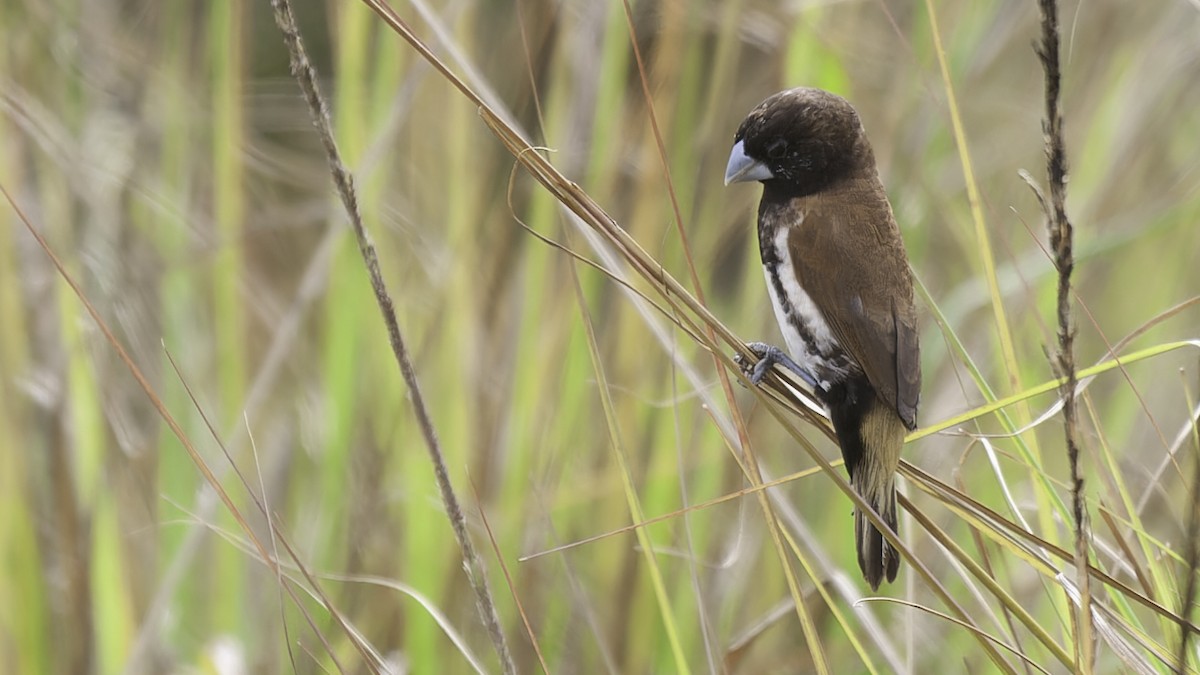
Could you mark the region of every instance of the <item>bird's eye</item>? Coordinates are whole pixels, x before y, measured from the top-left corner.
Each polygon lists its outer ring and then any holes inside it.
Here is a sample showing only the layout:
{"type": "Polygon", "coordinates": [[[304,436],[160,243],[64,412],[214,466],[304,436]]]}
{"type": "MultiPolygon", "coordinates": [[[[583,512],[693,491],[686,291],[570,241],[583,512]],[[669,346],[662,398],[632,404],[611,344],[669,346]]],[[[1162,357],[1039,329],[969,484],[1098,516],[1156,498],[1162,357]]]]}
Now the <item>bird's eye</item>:
{"type": "Polygon", "coordinates": [[[788,145],[785,140],[779,139],[770,144],[767,149],[767,154],[770,159],[781,159],[787,154],[788,145]]]}

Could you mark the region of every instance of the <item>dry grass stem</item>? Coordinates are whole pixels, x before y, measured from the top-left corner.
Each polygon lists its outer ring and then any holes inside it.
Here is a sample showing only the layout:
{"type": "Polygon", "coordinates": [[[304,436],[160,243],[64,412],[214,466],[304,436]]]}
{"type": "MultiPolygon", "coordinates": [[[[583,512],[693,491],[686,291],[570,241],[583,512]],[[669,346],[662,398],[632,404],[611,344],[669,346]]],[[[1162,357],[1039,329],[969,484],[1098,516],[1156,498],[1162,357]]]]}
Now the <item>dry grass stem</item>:
{"type": "Polygon", "coordinates": [[[393,353],[409,391],[417,419],[430,457],[441,498],[463,556],[464,567],[476,597],[477,607],[505,673],[517,673],[491,593],[483,560],[476,552],[466,525],[465,517],[451,482],[440,445],[395,314],[394,306],[380,270],[378,256],[359,212],[353,177],[343,163],[333,134],[327,106],[319,90],[315,69],[308,60],[289,0],[272,0],[274,16],[290,55],[292,72],[302,91],[325,150],[334,184],[351,224],[381,316],[384,321],[393,353]]]}
{"type": "MultiPolygon", "coordinates": [[[[1061,73],[1059,51],[1058,0],[1040,0],[1042,35],[1037,51],[1045,76],[1045,118],[1043,124],[1046,148],[1049,197],[1047,224],[1058,277],[1057,302],[1058,345],[1056,370],[1065,380],[1062,387],[1064,430],[1071,475],[1072,512],[1075,529],[1075,561],[1081,601],[1077,617],[1078,630],[1076,644],[1077,666],[1082,673],[1091,673],[1093,668],[1093,636],[1091,610],[1091,583],[1087,572],[1089,555],[1089,527],[1078,443],[1079,430],[1076,399],[1077,377],[1074,356],[1075,333],[1071,316],[1071,276],[1074,269],[1073,227],[1065,209],[1067,165],[1062,116],[1060,111],[1061,73]]],[[[1043,206],[1048,205],[1039,193],[1043,206]]]]}

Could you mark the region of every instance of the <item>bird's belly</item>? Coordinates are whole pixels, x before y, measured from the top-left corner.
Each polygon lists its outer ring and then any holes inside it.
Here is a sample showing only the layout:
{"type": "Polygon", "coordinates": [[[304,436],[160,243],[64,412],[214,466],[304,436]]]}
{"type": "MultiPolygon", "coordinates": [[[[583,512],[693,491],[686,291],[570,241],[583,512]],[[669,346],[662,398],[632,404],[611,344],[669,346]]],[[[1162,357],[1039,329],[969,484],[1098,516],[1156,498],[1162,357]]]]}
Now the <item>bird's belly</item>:
{"type": "Polygon", "coordinates": [[[786,227],[776,238],[776,264],[764,266],[764,273],[773,308],[790,356],[817,379],[824,389],[828,389],[831,381],[840,380],[851,368],[849,357],[839,345],[822,313],[798,281],[786,244],[786,227]]]}

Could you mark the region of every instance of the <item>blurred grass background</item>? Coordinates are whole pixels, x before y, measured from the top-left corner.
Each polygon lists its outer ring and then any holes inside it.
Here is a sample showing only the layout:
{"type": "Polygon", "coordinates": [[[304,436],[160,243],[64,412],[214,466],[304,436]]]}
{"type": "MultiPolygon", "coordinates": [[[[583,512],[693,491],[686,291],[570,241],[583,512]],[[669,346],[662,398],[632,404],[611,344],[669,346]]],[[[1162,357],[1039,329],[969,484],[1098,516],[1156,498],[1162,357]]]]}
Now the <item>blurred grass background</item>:
{"type": "MultiPolygon", "coordinates": [[[[240,466],[257,485],[338,608],[400,673],[496,670],[361,263],[265,0],[161,3],[148,0],[0,1],[0,180],[55,248],[240,503],[251,504],[167,363],[165,345],[240,466]]],[[[647,527],[670,603],[656,602],[644,555],[631,532],[522,563],[516,558],[630,524],[630,516],[565,255],[530,237],[516,220],[591,257],[598,257],[545,193],[519,174],[507,197],[513,163],[468,104],[357,1],[297,2],[298,19],[332,104],[339,145],[349,164],[460,495],[466,502],[521,671],[538,670],[512,598],[519,597],[553,673],[807,672],[813,665],[752,497],[647,527]],[[484,512],[515,582],[509,590],[482,528],[484,512]],[[679,627],[685,665],[667,649],[662,612],[679,627]]],[[[986,400],[949,338],[958,339],[996,395],[1015,394],[1052,377],[1054,281],[1040,209],[1017,170],[1043,177],[1041,72],[1031,45],[1038,33],[1033,2],[935,3],[982,198],[1016,362],[1004,358],[924,5],[896,2],[673,2],[635,2],[633,14],[689,242],[713,313],[746,339],[779,340],[759,269],[753,223],[757,189],[720,186],[733,130],[752,105],[785,86],[816,85],[847,96],[862,114],[917,273],[947,321],[944,332],[923,304],[923,425],[965,412],[986,400]]],[[[0,671],[16,673],[286,672],[321,672],[334,666],[266,569],[10,208],[0,250],[0,671]]],[[[1200,7],[1184,2],[1099,1],[1063,5],[1069,205],[1076,229],[1079,364],[1104,360],[1108,345],[1200,291],[1200,7]]],[[[495,95],[536,142],[678,279],[688,276],[620,2],[452,2],[395,6],[456,70],[495,95]]],[[[1196,440],[1197,356],[1178,350],[1100,377],[1087,389],[1083,443],[1089,503],[1113,509],[1112,527],[1095,510],[1095,564],[1178,611],[1196,440]]],[[[616,283],[583,266],[578,270],[643,511],[653,517],[744,487],[728,449],[729,416],[709,357],[679,331],[656,332],[616,283]]],[[[865,592],[853,559],[850,503],[817,473],[776,491],[782,521],[818,569],[799,578],[835,673],[991,669],[967,631],[920,610],[854,601],[865,592]],[[854,648],[813,587],[826,586],[866,647],[854,648]]],[[[1058,416],[1010,439],[941,434],[908,445],[905,458],[1012,518],[999,478],[1040,537],[1070,548],[1070,526],[1052,506],[1068,475],[1058,416]]],[[[981,540],[956,512],[912,495],[1069,652],[1074,633],[1065,594],[1001,544],[981,540]]],[[[939,545],[901,521],[912,547],[988,631],[1054,673],[1064,668],[953,564],[939,545]]],[[[737,392],[765,473],[775,477],[813,466],[748,392],[737,392]]],[[[1099,598],[1159,646],[1178,645],[1178,628],[1113,596],[1099,598]]],[[[1200,312],[1191,306],[1138,337],[1133,348],[1200,337],[1200,312]]],[[[314,602],[319,629],[351,673],[367,667],[314,602]]],[[[943,610],[906,568],[888,594],[943,610]]],[[[1021,427],[1054,402],[1049,394],[1008,410],[1021,427]]],[[[1129,666],[1101,646],[1096,669],[1115,673],[1129,666]]],[[[963,428],[973,434],[1005,431],[993,415],[963,428]]]]}

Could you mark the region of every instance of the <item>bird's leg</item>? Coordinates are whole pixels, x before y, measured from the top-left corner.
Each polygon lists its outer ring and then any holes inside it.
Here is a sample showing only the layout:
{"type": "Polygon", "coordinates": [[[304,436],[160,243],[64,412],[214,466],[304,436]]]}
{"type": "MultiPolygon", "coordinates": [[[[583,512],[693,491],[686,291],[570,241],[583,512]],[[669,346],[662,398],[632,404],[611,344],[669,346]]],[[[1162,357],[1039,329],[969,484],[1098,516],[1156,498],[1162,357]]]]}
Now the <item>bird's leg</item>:
{"type": "Polygon", "coordinates": [[[798,364],[782,350],[775,346],[760,342],[751,342],[745,346],[758,358],[757,362],[751,363],[746,362],[740,355],[735,355],[735,361],[742,367],[743,371],[754,385],[758,385],[772,366],[778,364],[788,369],[815,390],[822,390],[814,376],[798,364]]]}

